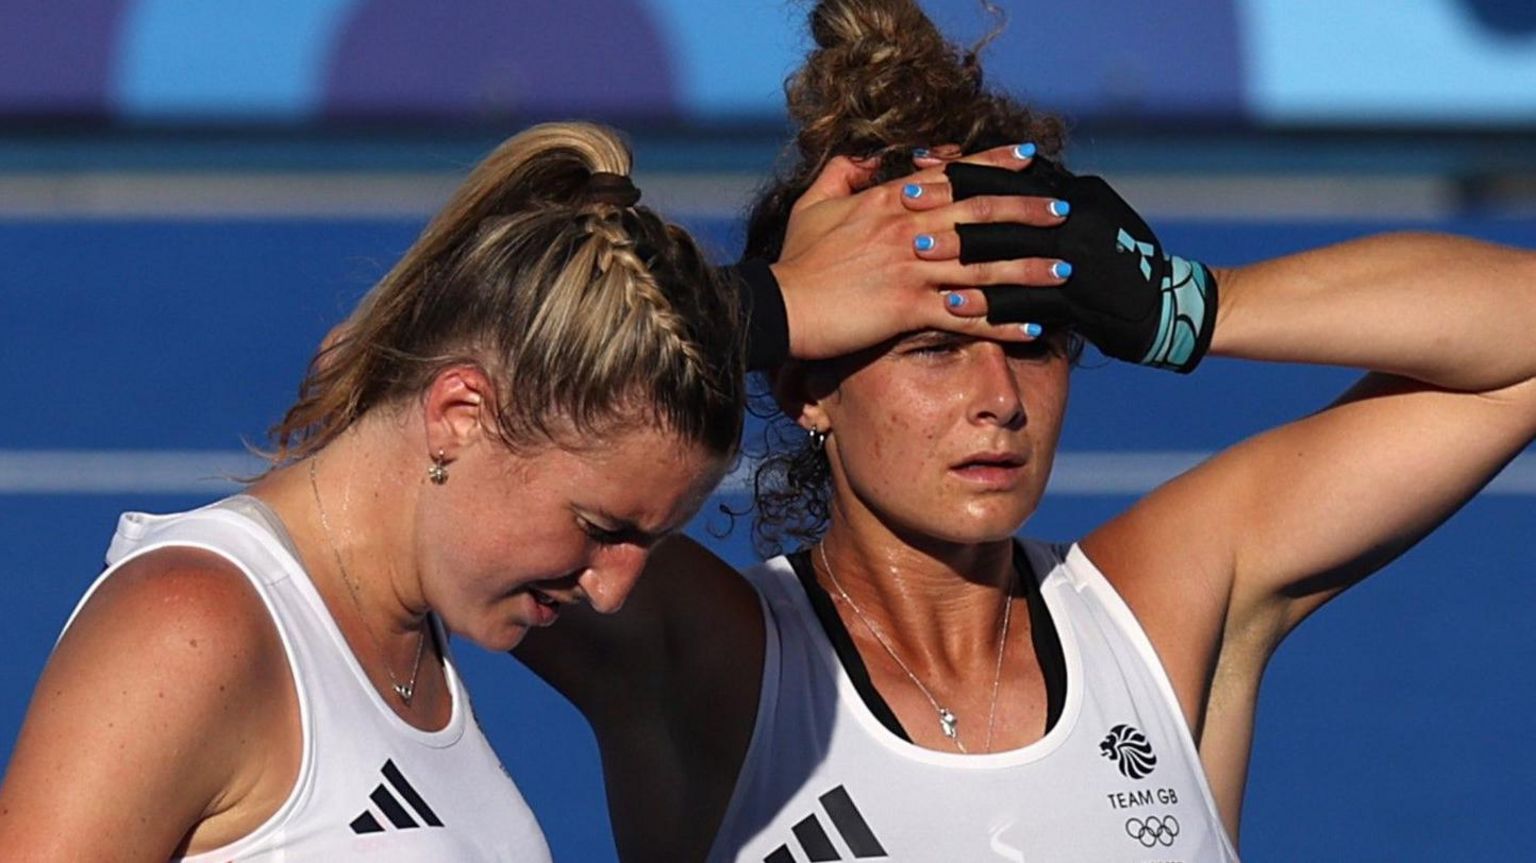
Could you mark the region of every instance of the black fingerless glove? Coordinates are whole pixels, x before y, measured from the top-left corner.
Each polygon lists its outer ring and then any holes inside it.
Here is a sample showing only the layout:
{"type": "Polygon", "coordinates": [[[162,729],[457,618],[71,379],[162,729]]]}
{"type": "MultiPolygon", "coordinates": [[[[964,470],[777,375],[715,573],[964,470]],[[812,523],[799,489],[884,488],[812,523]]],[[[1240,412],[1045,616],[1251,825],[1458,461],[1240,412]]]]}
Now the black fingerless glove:
{"type": "Polygon", "coordinates": [[[1072,274],[1064,285],[1052,288],[1005,286],[984,287],[990,323],[1068,324],[1110,357],[1186,373],[1193,370],[1209,348],[1216,315],[1217,282],[1207,266],[1167,254],[1146,222],[1106,183],[1097,176],[1077,176],[1040,157],[1020,172],[963,163],[951,163],[946,169],[956,200],[983,195],[1026,195],[1058,198],[1071,204],[1069,219],[1057,228],[1041,228],[1011,223],[958,225],[962,264],[1030,257],[1057,258],[1072,264],[1072,274]]]}
{"type": "Polygon", "coordinates": [[[759,259],[744,259],[733,266],[722,268],[721,274],[738,292],[742,328],[746,335],[747,371],[764,371],[784,363],[790,356],[790,341],[787,314],[780,287],[768,263],[759,259]]]}

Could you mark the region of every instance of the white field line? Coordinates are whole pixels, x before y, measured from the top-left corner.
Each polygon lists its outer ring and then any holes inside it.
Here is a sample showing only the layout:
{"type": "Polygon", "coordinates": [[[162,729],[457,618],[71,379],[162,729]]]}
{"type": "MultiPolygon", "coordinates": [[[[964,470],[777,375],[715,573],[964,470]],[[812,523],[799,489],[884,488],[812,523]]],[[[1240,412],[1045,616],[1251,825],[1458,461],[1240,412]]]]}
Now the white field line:
{"type": "MultiPolygon", "coordinates": [[[[442,206],[462,178],[458,173],[431,171],[160,171],[0,172],[0,220],[81,219],[248,219],[425,218],[442,206]]],[[[1456,181],[1430,175],[1361,176],[1344,172],[1310,174],[1296,173],[1205,176],[1117,173],[1112,178],[1117,189],[1148,218],[1198,218],[1230,221],[1387,219],[1428,220],[1444,218],[1461,205],[1456,181]]],[[[739,220],[764,178],[758,174],[738,172],[640,172],[635,179],[649,205],[668,215],[739,220]]]]}
{"type": "MultiPolygon", "coordinates": [[[[238,490],[238,477],[259,473],[264,463],[252,454],[236,451],[178,451],[0,450],[0,495],[174,494],[213,497],[238,490]]],[[[1142,494],[1209,457],[1210,453],[1189,451],[1100,452],[1080,451],[1058,453],[1049,487],[1051,494],[1073,496],[1132,496],[1142,494]]],[[[1485,489],[1484,494],[1512,496],[1536,496],[1536,454],[1520,456],[1485,489]]],[[[752,465],[744,463],[725,479],[718,493],[741,496],[749,491],[752,465]]]]}

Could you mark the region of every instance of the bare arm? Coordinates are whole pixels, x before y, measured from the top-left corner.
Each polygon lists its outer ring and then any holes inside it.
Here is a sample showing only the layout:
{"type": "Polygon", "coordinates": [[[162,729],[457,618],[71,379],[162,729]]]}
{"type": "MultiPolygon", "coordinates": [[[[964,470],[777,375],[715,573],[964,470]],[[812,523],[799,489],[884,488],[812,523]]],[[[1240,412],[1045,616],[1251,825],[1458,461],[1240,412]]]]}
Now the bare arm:
{"type": "Polygon", "coordinates": [[[1084,549],[1131,603],[1172,677],[1230,829],[1236,833],[1259,680],[1273,649],[1306,616],[1343,590],[1388,563],[1449,517],[1536,436],[1536,325],[1536,254],[1458,238],[1409,234],[1368,239],[1218,273],[1223,297],[1211,351],[1233,357],[1356,366],[1373,371],[1327,409],[1239,444],[1157,490],[1084,540],[1084,549]]]}
{"type": "MultiPolygon", "coordinates": [[[[92,596],[50,658],[28,711],[0,795],[0,843],[10,861],[163,861],[186,850],[189,838],[201,827],[207,848],[233,840],[267,814],[242,811],[284,750],[270,747],[273,711],[294,706],[283,649],[260,601],[241,574],[207,552],[173,550],[153,553],[128,564],[92,596]]],[[[288,783],[297,767],[296,749],[288,783]]]]}
{"type": "Polygon", "coordinates": [[[1211,352],[1249,359],[1338,365],[1394,374],[1461,392],[1490,392],[1536,378],[1536,253],[1448,235],[1403,233],[1371,237],[1250,266],[1218,271],[1222,295],[1211,352]]]}
{"type": "Polygon", "coordinates": [[[1529,442],[1536,428],[1536,276],[1536,254],[1452,237],[1404,234],[1372,238],[1220,273],[1223,296],[1212,352],[1244,358],[1353,365],[1375,371],[1328,409],[1241,444],[1155,492],[1086,541],[1096,560],[1139,583],[1164,566],[1185,572],[1176,579],[1215,608],[1278,639],[1324,599],[1383,564],[1441,522],[1529,442]]]}

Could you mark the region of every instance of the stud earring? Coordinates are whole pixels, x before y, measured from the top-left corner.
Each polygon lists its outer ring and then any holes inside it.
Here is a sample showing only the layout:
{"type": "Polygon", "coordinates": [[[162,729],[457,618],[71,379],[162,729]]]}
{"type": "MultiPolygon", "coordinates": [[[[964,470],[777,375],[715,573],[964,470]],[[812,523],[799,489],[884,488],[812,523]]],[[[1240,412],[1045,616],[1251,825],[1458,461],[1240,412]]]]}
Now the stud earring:
{"type": "Polygon", "coordinates": [[[827,434],[819,428],[813,428],[807,431],[812,451],[820,452],[824,447],[827,434]]]}
{"type": "Polygon", "coordinates": [[[428,468],[427,473],[429,480],[434,484],[439,486],[445,484],[448,479],[448,474],[446,468],[446,459],[444,451],[440,450],[432,457],[432,465],[428,468]]]}

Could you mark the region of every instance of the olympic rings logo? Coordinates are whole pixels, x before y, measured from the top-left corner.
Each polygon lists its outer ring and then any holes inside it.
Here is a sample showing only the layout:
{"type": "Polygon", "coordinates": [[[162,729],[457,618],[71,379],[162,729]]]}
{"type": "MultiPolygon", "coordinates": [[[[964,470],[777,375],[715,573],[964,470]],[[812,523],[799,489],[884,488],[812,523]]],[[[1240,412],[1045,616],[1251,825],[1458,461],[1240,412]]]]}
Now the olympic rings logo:
{"type": "Polygon", "coordinates": [[[1129,837],[1138,841],[1146,848],[1152,848],[1159,844],[1171,848],[1180,831],[1179,823],[1172,815],[1162,817],[1150,816],[1144,819],[1132,818],[1126,822],[1125,829],[1129,837]]]}

